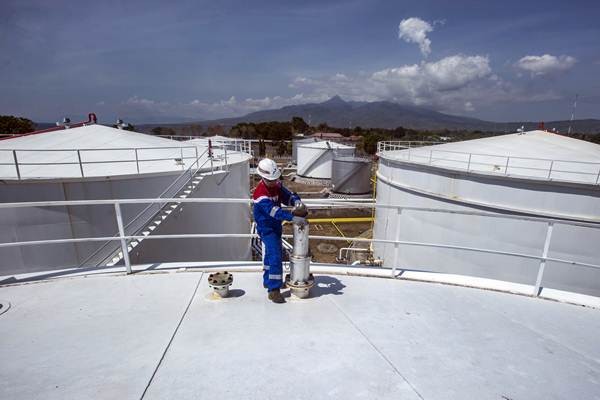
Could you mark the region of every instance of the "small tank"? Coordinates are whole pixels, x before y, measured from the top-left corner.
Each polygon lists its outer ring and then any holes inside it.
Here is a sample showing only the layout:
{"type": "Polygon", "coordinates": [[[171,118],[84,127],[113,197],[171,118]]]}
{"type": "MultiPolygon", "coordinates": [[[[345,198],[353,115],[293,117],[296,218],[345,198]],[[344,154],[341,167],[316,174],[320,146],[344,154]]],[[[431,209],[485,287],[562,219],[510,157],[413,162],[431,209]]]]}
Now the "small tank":
{"type": "Polygon", "coordinates": [[[334,157],[332,164],[332,188],[335,193],[348,194],[366,194],[371,192],[371,175],[372,163],[370,159],[350,156],[334,157]]]}
{"type": "Polygon", "coordinates": [[[312,143],[317,142],[317,139],[308,137],[296,137],[298,138],[293,138],[292,143],[292,157],[294,164],[297,164],[298,160],[298,146],[309,143],[312,143]]]}

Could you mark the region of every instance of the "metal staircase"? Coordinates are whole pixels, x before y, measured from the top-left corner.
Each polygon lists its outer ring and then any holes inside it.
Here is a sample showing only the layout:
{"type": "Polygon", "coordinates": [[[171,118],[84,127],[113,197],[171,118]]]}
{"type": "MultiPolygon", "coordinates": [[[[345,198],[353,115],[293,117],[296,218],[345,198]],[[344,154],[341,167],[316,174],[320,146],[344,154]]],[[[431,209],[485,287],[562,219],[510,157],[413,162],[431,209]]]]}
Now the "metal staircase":
{"type": "MultiPolygon", "coordinates": [[[[136,236],[149,236],[174,212],[180,209],[182,203],[178,202],[165,203],[158,213],[157,213],[136,233],[132,235],[136,236]]],[[[225,179],[229,172],[226,170],[211,171],[195,174],[179,192],[172,196],[174,198],[180,198],[184,199],[190,196],[198,187],[204,178],[208,176],[222,175],[221,183],[225,179]]],[[[120,248],[111,259],[107,261],[105,265],[112,266],[117,264],[123,260],[123,253],[120,248]]],[[[140,238],[138,239],[134,239],[128,242],[127,249],[130,252],[140,244],[144,239],[140,238]]]]}
{"type": "MultiPolygon", "coordinates": [[[[180,198],[185,199],[195,191],[206,176],[222,175],[221,183],[229,173],[226,155],[216,155],[208,148],[198,156],[192,164],[169,185],[157,198],[180,198]]],[[[146,207],[127,223],[124,227],[126,234],[132,236],[149,236],[175,211],[181,206],[180,202],[153,203],[146,207]]],[[[123,253],[120,246],[114,240],[105,243],[82,262],[79,266],[87,266],[91,265],[100,266],[114,266],[123,260],[123,253]]],[[[129,241],[127,246],[129,253],[144,240],[140,238],[129,241]]]]}

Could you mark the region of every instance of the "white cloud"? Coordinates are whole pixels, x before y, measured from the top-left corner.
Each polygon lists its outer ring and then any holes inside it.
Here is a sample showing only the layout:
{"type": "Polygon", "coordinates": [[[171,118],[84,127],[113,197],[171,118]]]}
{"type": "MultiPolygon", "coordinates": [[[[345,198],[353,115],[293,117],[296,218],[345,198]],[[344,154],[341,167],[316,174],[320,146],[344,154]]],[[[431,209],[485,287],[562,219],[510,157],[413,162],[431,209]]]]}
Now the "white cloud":
{"type": "Polygon", "coordinates": [[[132,96],[123,103],[126,110],[141,116],[183,117],[197,120],[222,118],[242,115],[256,111],[292,105],[322,102],[338,94],[345,100],[360,101],[392,101],[397,103],[424,106],[450,113],[458,113],[471,112],[486,105],[504,101],[520,102],[549,100],[559,98],[553,91],[528,91],[504,80],[493,72],[488,56],[478,55],[455,55],[434,61],[388,68],[369,73],[362,71],[356,74],[337,73],[329,76],[319,77],[307,77],[301,76],[294,79],[290,85],[298,93],[288,96],[273,96],[239,99],[233,96],[223,100],[211,102],[196,99],[186,103],[170,103],[132,96]]]}
{"type": "Polygon", "coordinates": [[[577,61],[574,57],[563,55],[557,57],[549,54],[545,54],[540,56],[528,55],[523,57],[515,63],[516,67],[525,71],[530,72],[532,76],[560,72],[565,71],[573,67],[577,61]]]}
{"type": "Polygon", "coordinates": [[[383,91],[381,95],[402,102],[407,102],[419,105],[436,105],[440,99],[462,90],[472,84],[488,77],[492,73],[488,58],[483,56],[470,56],[454,55],[435,62],[424,62],[420,64],[406,65],[401,67],[385,69],[372,74],[371,81],[383,91]]]}
{"type": "Polygon", "coordinates": [[[427,36],[428,33],[433,31],[433,25],[417,17],[412,17],[407,19],[402,20],[399,25],[399,30],[398,37],[408,43],[414,43],[418,44],[422,54],[426,57],[431,53],[431,40],[427,36]]]}

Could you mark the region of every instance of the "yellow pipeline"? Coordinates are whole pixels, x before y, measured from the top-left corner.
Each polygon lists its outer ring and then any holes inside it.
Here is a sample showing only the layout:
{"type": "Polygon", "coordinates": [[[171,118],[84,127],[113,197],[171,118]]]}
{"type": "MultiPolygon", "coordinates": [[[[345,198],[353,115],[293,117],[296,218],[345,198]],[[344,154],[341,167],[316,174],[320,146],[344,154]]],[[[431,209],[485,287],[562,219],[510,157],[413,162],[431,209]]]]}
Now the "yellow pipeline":
{"type": "Polygon", "coordinates": [[[336,218],[308,218],[309,223],[349,223],[368,222],[372,222],[374,217],[338,217],[336,218]]]}

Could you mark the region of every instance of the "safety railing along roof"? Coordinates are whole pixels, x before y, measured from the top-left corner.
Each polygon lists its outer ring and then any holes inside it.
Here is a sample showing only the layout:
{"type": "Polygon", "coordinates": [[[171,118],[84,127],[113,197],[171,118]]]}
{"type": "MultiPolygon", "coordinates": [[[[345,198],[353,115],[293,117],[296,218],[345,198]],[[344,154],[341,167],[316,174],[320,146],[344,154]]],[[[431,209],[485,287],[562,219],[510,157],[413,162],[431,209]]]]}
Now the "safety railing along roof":
{"type": "MultiPolygon", "coordinates": [[[[129,258],[128,241],[138,239],[146,240],[204,238],[255,238],[259,236],[252,233],[186,234],[152,235],[126,235],[121,210],[121,205],[128,204],[151,204],[158,203],[163,204],[167,202],[184,203],[252,204],[251,199],[219,198],[153,198],[151,199],[117,199],[95,200],[57,201],[23,202],[13,203],[0,203],[0,209],[31,207],[88,206],[101,205],[113,205],[115,210],[115,218],[119,233],[115,236],[54,239],[8,242],[0,243],[0,248],[68,243],[119,241],[123,254],[124,267],[127,273],[132,273],[132,268],[129,258]]],[[[394,240],[356,237],[352,238],[335,236],[309,235],[309,239],[380,243],[394,245],[394,256],[392,272],[394,277],[398,262],[398,255],[399,246],[411,246],[450,249],[462,251],[518,257],[523,259],[538,260],[540,263],[532,295],[537,295],[542,284],[545,265],[548,261],[560,263],[573,267],[600,269],[600,264],[588,263],[548,256],[550,243],[545,243],[539,254],[531,254],[485,248],[480,248],[439,243],[399,240],[400,229],[396,229],[396,236],[394,240]]],[[[349,201],[314,199],[308,199],[304,201],[312,207],[353,208],[381,208],[396,209],[403,212],[410,211],[457,214],[515,220],[543,222],[547,224],[547,238],[551,233],[554,225],[559,224],[587,227],[600,230],[600,224],[571,220],[563,220],[547,218],[500,214],[476,211],[454,210],[407,206],[395,204],[377,204],[363,200],[349,201]]],[[[284,238],[291,238],[291,235],[283,235],[284,238]]]]}
{"type": "Polygon", "coordinates": [[[400,161],[465,171],[471,173],[483,173],[530,178],[541,180],[579,183],[600,184],[600,162],[588,162],[568,160],[539,158],[464,152],[441,149],[436,146],[443,143],[437,142],[419,142],[385,141],[378,143],[378,154],[382,157],[400,161]]]}
{"type": "MultiPolygon", "coordinates": [[[[226,146],[218,142],[211,146],[210,150],[199,155],[199,149],[196,145],[131,147],[123,148],[66,149],[0,149],[0,179],[21,179],[76,177],[82,178],[96,176],[113,175],[112,170],[116,171],[116,175],[145,173],[175,170],[183,170],[200,157],[204,156],[227,163],[233,153],[244,153],[251,155],[249,141],[239,141],[226,146]],[[102,171],[94,171],[93,167],[103,167],[102,171]]],[[[200,150],[205,150],[201,145],[200,150]]]]}

